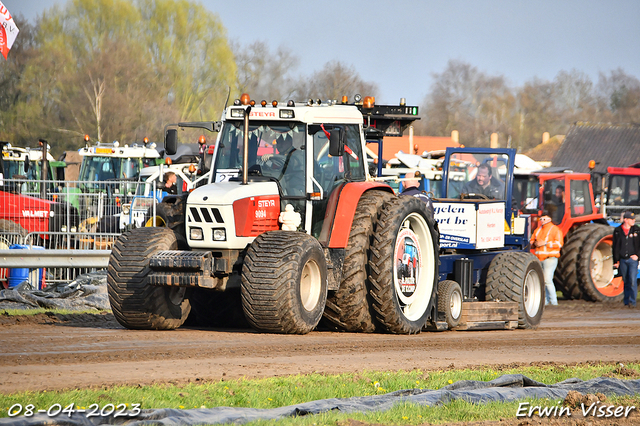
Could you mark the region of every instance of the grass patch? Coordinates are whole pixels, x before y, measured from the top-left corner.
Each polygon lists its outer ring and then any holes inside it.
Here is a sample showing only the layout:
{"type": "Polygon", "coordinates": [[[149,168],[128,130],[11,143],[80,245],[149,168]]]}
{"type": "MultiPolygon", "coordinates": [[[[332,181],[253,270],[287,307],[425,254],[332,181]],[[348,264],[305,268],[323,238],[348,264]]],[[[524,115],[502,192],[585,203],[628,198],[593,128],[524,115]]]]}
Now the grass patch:
{"type": "MultiPolygon", "coordinates": [[[[542,383],[550,384],[574,377],[586,380],[603,376],[617,377],[623,379],[640,377],[640,364],[630,364],[623,367],[617,364],[590,364],[573,366],[547,366],[491,368],[427,371],[418,370],[393,372],[365,371],[354,374],[327,375],[313,374],[249,380],[245,379],[177,385],[166,384],[149,386],[106,387],[101,389],[87,389],[63,391],[24,392],[12,394],[0,394],[0,417],[7,417],[9,408],[16,404],[33,404],[37,409],[50,407],[55,404],[66,406],[72,403],[77,407],[88,408],[92,403],[103,407],[107,404],[139,403],[141,409],[162,408],[187,409],[222,406],[235,407],[274,408],[322,399],[377,395],[404,389],[438,389],[460,380],[490,381],[504,374],[522,374],[542,383]]],[[[418,424],[426,422],[497,420],[503,418],[515,418],[519,402],[505,403],[473,404],[462,401],[453,401],[437,407],[427,407],[410,404],[399,404],[389,411],[372,413],[350,413],[331,412],[302,418],[255,422],[250,424],[334,424],[339,421],[348,419],[389,424],[418,424]]],[[[608,403],[622,399],[626,404],[640,407],[640,396],[632,397],[612,398],[608,403]]],[[[531,399],[532,405],[555,405],[557,401],[538,401],[531,399]]]]}

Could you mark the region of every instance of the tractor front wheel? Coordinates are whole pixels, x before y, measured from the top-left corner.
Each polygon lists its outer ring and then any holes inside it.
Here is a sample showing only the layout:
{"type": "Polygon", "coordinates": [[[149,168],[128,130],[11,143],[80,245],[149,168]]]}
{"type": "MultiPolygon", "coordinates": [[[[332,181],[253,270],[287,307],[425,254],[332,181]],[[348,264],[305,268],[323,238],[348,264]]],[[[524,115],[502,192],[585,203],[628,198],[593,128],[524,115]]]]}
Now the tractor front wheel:
{"type": "Polygon", "coordinates": [[[318,241],[306,233],[287,231],[271,231],[259,235],[248,248],[243,266],[241,287],[242,305],[247,320],[256,330],[268,332],[290,334],[306,334],[315,328],[322,317],[327,297],[327,268],[323,250],[318,241]]]}
{"type": "Polygon", "coordinates": [[[167,228],[137,228],[123,234],[118,238],[113,246],[107,270],[108,295],[113,314],[119,323],[128,329],[175,329],[182,325],[188,317],[190,310],[188,291],[185,287],[161,287],[148,285],[148,279],[150,258],[161,250],[178,250],[178,238],[174,232],[167,228]]]}

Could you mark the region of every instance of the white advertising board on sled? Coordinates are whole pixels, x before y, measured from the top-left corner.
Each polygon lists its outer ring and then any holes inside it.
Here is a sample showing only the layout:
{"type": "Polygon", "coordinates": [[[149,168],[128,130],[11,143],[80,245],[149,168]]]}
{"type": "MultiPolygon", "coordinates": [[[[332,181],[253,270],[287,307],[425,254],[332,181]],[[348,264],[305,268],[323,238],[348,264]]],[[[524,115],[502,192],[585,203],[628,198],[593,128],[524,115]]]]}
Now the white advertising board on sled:
{"type": "Polygon", "coordinates": [[[477,249],[497,248],[504,247],[505,221],[505,202],[484,202],[475,200],[471,202],[434,202],[434,209],[435,218],[438,223],[440,234],[440,248],[477,249]]]}

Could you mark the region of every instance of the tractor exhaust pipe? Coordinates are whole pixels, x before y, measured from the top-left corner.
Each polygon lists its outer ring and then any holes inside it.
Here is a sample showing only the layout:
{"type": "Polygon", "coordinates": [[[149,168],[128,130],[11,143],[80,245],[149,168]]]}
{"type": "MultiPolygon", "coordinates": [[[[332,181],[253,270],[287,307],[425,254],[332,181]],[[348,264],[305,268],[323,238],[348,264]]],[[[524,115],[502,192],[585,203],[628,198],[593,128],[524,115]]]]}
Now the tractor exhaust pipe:
{"type": "Polygon", "coordinates": [[[249,119],[251,108],[251,106],[247,106],[245,110],[244,117],[244,127],[243,132],[244,130],[243,141],[243,153],[242,176],[242,184],[246,185],[248,181],[248,139],[249,123],[249,119]]]}

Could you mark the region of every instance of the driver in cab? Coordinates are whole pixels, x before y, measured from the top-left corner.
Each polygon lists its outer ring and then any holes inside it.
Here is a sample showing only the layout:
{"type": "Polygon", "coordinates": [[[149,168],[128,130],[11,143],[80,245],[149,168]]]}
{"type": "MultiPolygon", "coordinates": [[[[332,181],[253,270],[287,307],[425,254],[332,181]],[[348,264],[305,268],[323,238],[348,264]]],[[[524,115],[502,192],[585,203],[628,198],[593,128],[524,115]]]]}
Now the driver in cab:
{"type": "Polygon", "coordinates": [[[278,154],[264,154],[260,159],[264,166],[272,171],[265,171],[265,175],[274,176],[280,181],[283,187],[283,191],[285,195],[291,195],[300,196],[304,195],[304,186],[305,182],[304,175],[304,151],[293,146],[293,139],[291,135],[284,135],[283,140],[275,144],[278,154]]]}
{"type": "Polygon", "coordinates": [[[491,199],[504,199],[504,185],[497,179],[493,177],[491,168],[488,164],[484,163],[478,166],[475,179],[466,183],[463,189],[463,193],[468,194],[475,194],[482,195],[491,199]]]}

